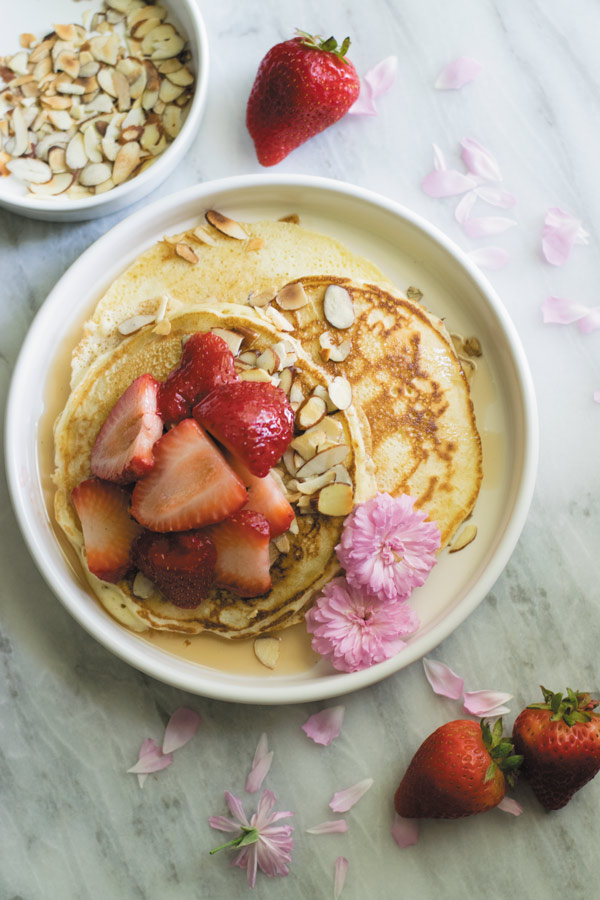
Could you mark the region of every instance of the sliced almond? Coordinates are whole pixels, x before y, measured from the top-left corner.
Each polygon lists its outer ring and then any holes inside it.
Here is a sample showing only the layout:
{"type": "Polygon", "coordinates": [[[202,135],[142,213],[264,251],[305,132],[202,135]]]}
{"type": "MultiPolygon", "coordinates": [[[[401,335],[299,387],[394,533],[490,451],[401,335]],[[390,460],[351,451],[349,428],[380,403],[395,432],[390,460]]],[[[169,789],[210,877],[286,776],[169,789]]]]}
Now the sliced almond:
{"type": "Polygon", "coordinates": [[[125,181],[132,173],[139,161],[140,157],[140,145],[134,141],[130,141],[123,145],[119,151],[114,162],[113,174],[112,175],[113,182],[117,185],[125,181]]]}
{"type": "Polygon", "coordinates": [[[325,417],[327,410],[324,400],[312,394],[299,408],[296,414],[295,421],[297,426],[302,429],[310,428],[318,423],[325,417]]]}
{"type": "Polygon", "coordinates": [[[298,523],[296,518],[294,518],[290,524],[288,529],[289,533],[296,535],[299,534],[299,528],[298,523]]]}
{"type": "Polygon", "coordinates": [[[255,639],[253,646],[255,655],[261,664],[270,669],[275,669],[279,660],[280,650],[280,644],[278,639],[269,637],[262,637],[255,639]]]}
{"type": "Polygon", "coordinates": [[[286,534],[282,534],[275,538],[274,537],[274,542],[277,548],[281,553],[285,554],[289,553],[291,546],[289,538],[286,534]]]}
{"type": "Polygon", "coordinates": [[[27,152],[29,145],[29,139],[27,127],[24,117],[23,112],[20,107],[16,106],[13,110],[12,119],[12,124],[14,132],[14,145],[10,154],[15,157],[23,156],[27,152]]]}
{"type": "Polygon", "coordinates": [[[352,389],[350,383],[342,376],[336,376],[329,385],[328,390],[331,401],[338,409],[343,410],[347,409],[352,404],[352,389]]]}
{"type": "Polygon", "coordinates": [[[77,170],[82,168],[88,163],[88,159],[84,144],[84,139],[82,134],[79,132],[72,137],[67,146],[66,151],[66,160],[68,167],[72,170],[77,170]]]}
{"type": "Polygon", "coordinates": [[[268,317],[279,330],[290,332],[294,332],[294,325],[288,321],[284,315],[278,310],[271,306],[267,306],[264,311],[268,317]]]}
{"type": "Polygon", "coordinates": [[[148,33],[144,38],[141,45],[143,54],[150,57],[154,60],[165,60],[177,56],[184,48],[185,44],[182,38],[178,35],[173,26],[168,25],[160,25],[148,33]]]}
{"type": "Polygon", "coordinates": [[[199,226],[190,231],[191,236],[193,236],[195,240],[210,246],[216,246],[216,241],[203,227],[199,226]]]}
{"type": "Polygon", "coordinates": [[[24,181],[36,184],[41,184],[49,182],[53,174],[49,165],[41,160],[29,158],[16,158],[6,163],[6,168],[16,177],[24,181]]]}
{"type": "Polygon", "coordinates": [[[78,55],[71,51],[67,50],[63,50],[54,61],[54,67],[55,71],[62,71],[67,73],[71,78],[76,79],[80,73],[80,64],[78,55]]]}
{"type": "Polygon", "coordinates": [[[313,390],[313,394],[322,398],[326,402],[327,408],[329,413],[335,412],[337,409],[336,405],[332,402],[328,391],[325,387],[321,385],[317,385],[313,390]]]}
{"type": "Polygon", "coordinates": [[[164,319],[158,322],[157,322],[156,326],[152,329],[153,333],[159,334],[164,336],[170,334],[172,327],[170,320],[164,319]]]}
{"type": "Polygon", "coordinates": [[[352,485],[352,480],[350,475],[346,467],[342,464],[338,464],[333,466],[331,470],[335,477],[335,481],[338,483],[352,485]]]}
{"type": "Polygon", "coordinates": [[[280,218],[278,221],[286,223],[298,225],[300,223],[300,219],[299,215],[294,213],[280,218]]]}
{"type": "Polygon", "coordinates": [[[162,118],[164,128],[167,135],[173,140],[180,132],[182,124],[182,111],[177,105],[169,104],[166,108],[162,118]]]}
{"type": "Polygon", "coordinates": [[[292,371],[288,368],[284,368],[280,374],[280,378],[279,387],[288,395],[291,388],[293,377],[292,371]]]}
{"type": "Polygon", "coordinates": [[[215,210],[208,210],[205,215],[207,221],[220,232],[232,238],[239,240],[248,240],[248,235],[244,228],[237,222],[215,210]]]}
{"type": "Polygon", "coordinates": [[[97,81],[101,89],[111,97],[116,98],[117,96],[117,90],[114,79],[116,72],[112,68],[106,67],[102,67],[97,74],[97,81]]]}
{"type": "Polygon", "coordinates": [[[305,398],[303,389],[299,381],[297,380],[293,382],[293,383],[290,389],[289,397],[292,408],[296,410],[303,403],[305,398]]]}
{"type": "Polygon", "coordinates": [[[72,173],[62,173],[54,175],[49,181],[39,184],[29,184],[28,189],[37,196],[55,196],[68,190],[73,182],[73,177],[72,173]]]}
{"type": "Polygon", "coordinates": [[[74,125],[74,121],[69,113],[66,109],[48,110],[48,120],[58,131],[67,131],[74,125]]]}
{"type": "Polygon", "coordinates": [[[29,33],[22,33],[19,38],[20,45],[24,48],[29,49],[36,40],[35,34],[29,33]]]}
{"type": "Polygon", "coordinates": [[[187,67],[183,66],[172,72],[166,72],[168,80],[177,85],[183,87],[188,87],[194,84],[194,75],[187,67]]]}
{"type": "Polygon", "coordinates": [[[461,530],[451,546],[449,552],[452,553],[456,552],[462,549],[474,540],[477,534],[477,526],[473,524],[466,524],[461,530]]]}
{"type": "Polygon", "coordinates": [[[309,303],[303,285],[299,282],[295,282],[284,286],[278,292],[276,298],[277,302],[281,309],[286,310],[295,310],[304,307],[309,303]]]}
{"type": "Polygon", "coordinates": [[[103,157],[101,147],[101,138],[96,128],[92,127],[88,127],[84,133],[84,147],[88,158],[91,163],[96,163],[98,164],[103,162],[103,157]]]}
{"type": "Polygon", "coordinates": [[[113,83],[116,91],[117,103],[119,111],[124,112],[130,109],[131,103],[131,99],[128,80],[123,73],[115,69],[113,73],[113,83]]]}
{"type": "Polygon", "coordinates": [[[48,163],[54,175],[55,174],[67,172],[66,153],[64,148],[55,146],[48,152],[48,163]]]}
{"type": "Polygon", "coordinates": [[[316,454],[318,445],[321,440],[326,440],[326,436],[324,432],[315,427],[306,431],[295,437],[291,442],[290,446],[300,458],[293,460],[294,464],[294,472],[290,474],[295,474],[296,470],[302,466],[304,462],[311,458],[316,454]]]}
{"type": "Polygon", "coordinates": [[[260,354],[259,354],[256,360],[256,365],[266,371],[271,375],[278,370],[281,360],[277,353],[272,348],[268,348],[260,354]]]}
{"type": "Polygon", "coordinates": [[[18,75],[23,75],[28,73],[28,54],[23,50],[14,55],[7,60],[8,68],[18,75]]]}
{"type": "Polygon", "coordinates": [[[137,40],[143,41],[146,36],[147,35],[161,24],[160,19],[154,17],[152,18],[148,18],[140,21],[131,28],[131,35],[137,40]]]}
{"type": "Polygon", "coordinates": [[[47,160],[50,150],[55,147],[60,147],[65,148],[69,140],[69,137],[67,133],[62,134],[58,132],[53,132],[41,138],[36,147],[36,156],[40,159],[47,160]]]}
{"type": "Polygon", "coordinates": [[[269,567],[271,568],[275,562],[276,562],[280,555],[278,550],[273,541],[271,541],[268,546],[269,556],[269,567]]]}
{"type": "Polygon", "coordinates": [[[252,307],[263,307],[267,306],[269,302],[273,299],[271,294],[265,292],[259,293],[255,293],[254,291],[250,293],[247,303],[252,307]]]}
{"type": "Polygon", "coordinates": [[[312,496],[327,485],[333,483],[335,480],[335,475],[332,469],[329,469],[320,474],[304,480],[297,480],[298,490],[302,495],[312,496]]]}
{"type": "Polygon", "coordinates": [[[339,285],[335,284],[330,284],[325,292],[323,307],[325,317],[332,326],[339,329],[347,329],[354,323],[355,319],[354,305],[351,297],[348,291],[339,285]]]}
{"type": "MultiPolygon", "coordinates": [[[[183,259],[192,264],[198,263],[198,257],[190,246],[182,242],[178,242],[174,247],[176,254],[183,259]]],[[[128,143],[124,147],[130,146],[128,143]]],[[[113,179],[114,181],[114,174],[113,179]]]]}
{"type": "Polygon", "coordinates": [[[252,368],[241,372],[239,376],[240,380],[269,383],[271,382],[271,377],[264,369],[256,368],[252,368]]]}
{"type": "Polygon", "coordinates": [[[143,327],[154,322],[156,317],[153,315],[136,315],[120,323],[118,330],[121,335],[126,336],[134,333],[138,331],[143,327]]]}
{"type": "Polygon", "coordinates": [[[482,355],[482,351],[481,344],[477,337],[471,336],[463,340],[465,341],[463,343],[464,350],[468,356],[473,357],[479,357],[482,355]]]}
{"type": "Polygon", "coordinates": [[[96,186],[102,184],[111,177],[112,169],[108,164],[100,162],[101,163],[90,163],[83,168],[79,175],[79,180],[82,185],[88,187],[96,186]]]}
{"type": "Polygon", "coordinates": [[[353,505],[353,491],[352,486],[344,483],[335,482],[323,488],[322,488],[318,495],[317,508],[321,514],[331,516],[346,516],[352,511],[353,505]]]}
{"type": "Polygon", "coordinates": [[[177,85],[170,81],[169,79],[165,78],[162,82],[159,91],[159,99],[166,104],[171,104],[183,93],[184,88],[177,85]]]}
{"type": "Polygon", "coordinates": [[[218,327],[211,329],[212,332],[222,338],[227,344],[233,356],[237,356],[244,338],[244,336],[238,332],[232,330],[219,328],[218,327]]]}
{"type": "Polygon", "coordinates": [[[111,178],[99,185],[94,188],[94,194],[100,194],[113,189],[115,186],[112,178],[111,178]]]}
{"type": "Polygon", "coordinates": [[[297,471],[296,475],[297,479],[304,479],[321,474],[336,465],[344,462],[348,455],[350,448],[345,444],[339,444],[318,453],[301,466],[297,471]]]}

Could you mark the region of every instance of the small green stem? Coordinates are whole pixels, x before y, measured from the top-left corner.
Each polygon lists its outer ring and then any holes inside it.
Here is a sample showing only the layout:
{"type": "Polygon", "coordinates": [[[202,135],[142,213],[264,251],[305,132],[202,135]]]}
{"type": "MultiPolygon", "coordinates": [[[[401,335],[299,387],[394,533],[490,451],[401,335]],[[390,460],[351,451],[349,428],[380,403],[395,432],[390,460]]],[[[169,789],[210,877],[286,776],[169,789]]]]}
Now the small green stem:
{"type": "Polygon", "coordinates": [[[234,846],[236,847],[245,846],[249,844],[254,843],[258,840],[259,834],[257,829],[252,826],[241,826],[242,834],[228,842],[208,852],[211,855],[223,849],[234,846]]]}

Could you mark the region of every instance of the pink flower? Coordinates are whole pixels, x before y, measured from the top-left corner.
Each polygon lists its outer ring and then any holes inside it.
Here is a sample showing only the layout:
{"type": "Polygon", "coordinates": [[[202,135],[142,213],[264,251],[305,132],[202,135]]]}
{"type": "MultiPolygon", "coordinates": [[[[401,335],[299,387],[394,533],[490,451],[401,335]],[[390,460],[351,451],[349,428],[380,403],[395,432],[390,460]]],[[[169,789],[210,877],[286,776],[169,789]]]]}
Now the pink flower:
{"type": "Polygon", "coordinates": [[[395,498],[386,493],[379,493],[371,500],[357,505],[345,521],[341,542],[336,548],[339,561],[345,569],[348,581],[352,586],[365,589],[374,596],[388,600],[406,600],[414,588],[423,584],[436,561],[435,551],[440,548],[440,530],[434,522],[426,521],[426,514],[413,508],[415,499],[405,494],[395,498]]]}
{"type": "Polygon", "coordinates": [[[311,645],[315,651],[328,658],[336,669],[346,672],[358,671],[389,658],[399,652],[406,645],[399,636],[413,633],[419,626],[418,616],[408,603],[385,602],[369,596],[349,585],[345,578],[339,577],[328,583],[320,596],[306,615],[307,630],[314,635],[311,645]]]}
{"type": "Polygon", "coordinates": [[[292,833],[293,825],[275,825],[280,820],[293,815],[291,811],[279,812],[272,812],[277,797],[269,790],[265,790],[260,798],[257,809],[248,822],[240,800],[229,792],[225,790],[225,797],[233,819],[222,816],[210,817],[208,821],[211,827],[220,831],[231,832],[242,831],[239,835],[231,841],[210,851],[211,855],[227,847],[238,847],[242,848],[234,860],[232,865],[247,869],[247,876],[250,887],[254,888],[258,866],[268,877],[287,876],[293,845],[292,833]]]}

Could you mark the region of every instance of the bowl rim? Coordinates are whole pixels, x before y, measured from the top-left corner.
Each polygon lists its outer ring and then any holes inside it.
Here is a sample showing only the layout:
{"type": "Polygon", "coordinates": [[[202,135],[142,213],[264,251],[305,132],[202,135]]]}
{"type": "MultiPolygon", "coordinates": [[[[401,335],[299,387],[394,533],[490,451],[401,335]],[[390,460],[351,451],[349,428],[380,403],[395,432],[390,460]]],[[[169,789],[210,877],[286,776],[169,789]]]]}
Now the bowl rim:
{"type": "Polygon", "coordinates": [[[168,174],[168,169],[172,167],[174,152],[179,157],[185,154],[189,148],[202,118],[207,98],[209,74],[209,43],[205,24],[198,5],[192,0],[177,0],[177,5],[185,5],[191,17],[192,33],[186,35],[188,42],[195,41],[197,48],[199,64],[196,76],[196,86],[190,107],[180,132],[157,159],[155,163],[143,172],[108,191],[88,198],[76,199],[55,199],[45,202],[35,199],[35,195],[0,195],[0,206],[16,213],[27,213],[33,211],[48,213],[79,213],[86,210],[93,211],[103,206],[125,200],[130,195],[135,193],[132,202],[150,192],[153,185],[158,185],[168,174]]]}
{"type": "MultiPolygon", "coordinates": [[[[53,592],[84,629],[114,654],[145,673],[175,687],[215,699],[241,703],[278,705],[327,699],[369,686],[422,658],[457,628],[472,612],[491,589],[508,562],[525,524],[535,485],[539,447],[537,403],[527,359],[516,328],[495,290],[463,250],[435,226],[402,205],[371,190],[333,179],[307,175],[268,175],[260,173],[213,180],[161,198],[128,216],[99,238],[70,266],[50,292],[31,323],[16,362],[9,389],[5,422],[5,459],[10,495],[22,533],[36,565],[53,592]],[[221,672],[211,683],[211,670],[202,670],[191,664],[183,671],[169,667],[169,654],[158,651],[111,618],[97,603],[87,611],[73,594],[73,581],[66,569],[54,565],[48,545],[48,527],[43,527],[28,501],[28,491],[19,478],[20,448],[13,437],[22,407],[22,388],[31,346],[35,345],[46,326],[46,317],[54,313],[52,298],[60,294],[66,281],[85,265],[88,257],[157,214],[163,215],[185,203],[198,203],[205,196],[273,186],[315,189],[368,203],[395,215],[442,247],[471,279],[499,321],[512,351],[512,361],[523,413],[520,424],[521,476],[509,521],[489,563],[457,606],[427,632],[418,644],[410,644],[397,656],[359,672],[327,675],[274,684],[265,679],[258,688],[255,682],[228,684],[221,672]]],[[[50,533],[53,550],[57,539],[50,533]]]]}

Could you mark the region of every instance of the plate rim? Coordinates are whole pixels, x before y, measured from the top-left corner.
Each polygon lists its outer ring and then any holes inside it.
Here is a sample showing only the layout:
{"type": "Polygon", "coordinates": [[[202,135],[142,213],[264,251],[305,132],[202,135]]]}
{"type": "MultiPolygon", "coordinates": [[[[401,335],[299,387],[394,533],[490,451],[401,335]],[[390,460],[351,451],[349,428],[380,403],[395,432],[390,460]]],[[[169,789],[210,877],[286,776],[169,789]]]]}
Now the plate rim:
{"type": "Polygon", "coordinates": [[[94,242],[69,266],[44,300],[31,323],[17,358],[8,393],[5,423],[5,460],[10,496],[23,537],[38,569],[53,592],[78,623],[107,649],[134,667],[167,684],[210,698],[242,703],[275,705],[323,700],[342,695],[376,683],[422,658],[453,632],[475,609],[491,589],[510,559],[526,521],[535,486],[539,448],[539,432],[537,406],[533,381],[523,346],[515,326],[495,289],[465,253],[436,226],[396,201],[365,188],[334,179],[308,175],[269,175],[260,173],[212,180],[161,198],[126,217],[94,242]],[[220,672],[211,684],[211,670],[205,672],[189,662],[189,670],[169,670],[169,653],[151,648],[160,659],[152,660],[153,655],[137,636],[112,619],[98,604],[88,611],[71,598],[72,581],[50,564],[43,541],[43,528],[34,513],[29,510],[20,484],[17,448],[10,439],[20,410],[17,400],[31,346],[44,329],[46,318],[52,314],[65,284],[85,266],[90,256],[100,253],[123,233],[130,233],[151,218],[218,193],[234,193],[247,188],[258,189],[274,185],[291,188],[311,188],[353,198],[389,212],[408,223],[444,249],[473,281],[499,320],[509,343],[523,411],[522,472],[510,519],[490,561],[473,586],[442,621],[431,627],[428,632],[391,659],[361,671],[298,679],[288,684],[283,678],[275,686],[268,681],[231,686],[220,672]],[[104,628],[98,628],[98,613],[102,613],[104,628]],[[141,646],[126,641],[134,636],[141,646]]]}

